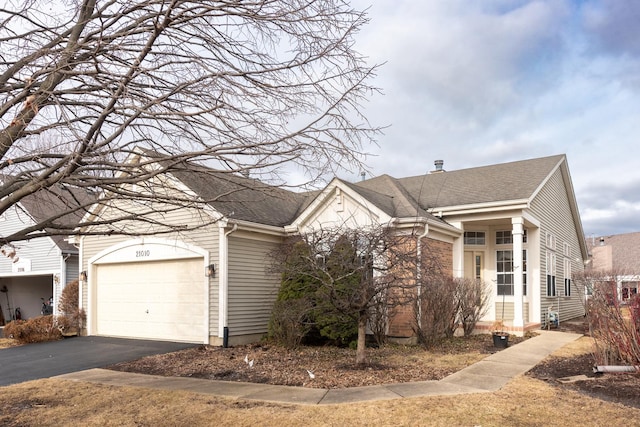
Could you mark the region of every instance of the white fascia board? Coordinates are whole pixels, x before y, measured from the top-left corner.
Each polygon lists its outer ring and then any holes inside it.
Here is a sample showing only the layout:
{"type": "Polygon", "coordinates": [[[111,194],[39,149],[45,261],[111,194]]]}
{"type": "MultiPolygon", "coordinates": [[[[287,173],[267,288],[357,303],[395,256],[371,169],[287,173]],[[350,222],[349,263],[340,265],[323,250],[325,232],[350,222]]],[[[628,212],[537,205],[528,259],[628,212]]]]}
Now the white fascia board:
{"type": "Polygon", "coordinates": [[[264,234],[272,235],[280,237],[284,237],[287,233],[286,232],[285,227],[281,227],[268,225],[230,218],[225,217],[224,220],[227,225],[235,224],[238,226],[238,230],[254,232],[264,234]]]}
{"type": "Polygon", "coordinates": [[[531,196],[530,201],[534,199],[555,173],[560,168],[565,184],[565,188],[574,222],[577,228],[579,242],[583,258],[588,259],[588,249],[586,245],[586,241],[576,198],[568,166],[568,162],[564,154],[561,159],[531,196]]]}
{"type": "Polygon", "coordinates": [[[484,203],[467,205],[453,206],[448,207],[434,208],[433,211],[436,216],[446,216],[465,215],[483,213],[499,212],[503,211],[525,209],[529,208],[529,199],[521,199],[517,200],[484,203]]]}
{"type": "Polygon", "coordinates": [[[319,211],[329,196],[333,193],[335,188],[340,182],[337,178],[333,178],[331,182],[324,187],[324,188],[304,210],[294,220],[292,224],[286,227],[286,230],[292,232],[296,232],[303,223],[315,213],[319,211]]]}
{"type": "Polygon", "coordinates": [[[526,222],[533,224],[535,227],[540,228],[541,224],[540,220],[535,217],[528,212],[523,210],[522,215],[522,216],[526,222]]]}
{"type": "Polygon", "coordinates": [[[416,225],[427,226],[444,234],[455,237],[459,237],[464,231],[454,226],[432,218],[422,217],[408,217],[404,218],[399,218],[392,223],[399,229],[414,227],[416,225]]]}
{"type": "Polygon", "coordinates": [[[529,199],[531,202],[546,185],[551,178],[555,173],[561,166],[564,163],[566,163],[566,157],[563,156],[562,158],[551,171],[547,176],[534,191],[531,195],[529,199]]]}

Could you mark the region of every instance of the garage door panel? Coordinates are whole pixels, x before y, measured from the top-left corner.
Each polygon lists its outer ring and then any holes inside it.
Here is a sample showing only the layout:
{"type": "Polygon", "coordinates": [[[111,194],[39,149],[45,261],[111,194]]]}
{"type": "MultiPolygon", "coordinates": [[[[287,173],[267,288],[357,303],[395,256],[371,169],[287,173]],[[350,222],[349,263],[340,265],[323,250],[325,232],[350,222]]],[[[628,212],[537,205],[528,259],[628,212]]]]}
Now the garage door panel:
{"type": "Polygon", "coordinates": [[[203,259],[198,259],[136,263],[106,264],[97,266],[97,304],[97,333],[103,335],[198,342],[202,342],[205,336],[205,301],[203,259]]]}

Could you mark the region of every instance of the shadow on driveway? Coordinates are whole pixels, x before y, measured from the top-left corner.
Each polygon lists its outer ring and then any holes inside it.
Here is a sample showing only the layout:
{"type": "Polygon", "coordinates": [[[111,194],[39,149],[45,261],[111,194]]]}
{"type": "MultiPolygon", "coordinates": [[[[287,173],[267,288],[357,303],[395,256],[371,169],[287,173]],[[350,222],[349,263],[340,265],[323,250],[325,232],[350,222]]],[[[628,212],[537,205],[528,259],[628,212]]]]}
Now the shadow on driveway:
{"type": "Polygon", "coordinates": [[[199,344],[127,339],[92,336],[88,337],[75,337],[52,342],[29,344],[0,350],[0,386],[4,386],[32,380],[44,378],[92,368],[104,367],[111,364],[134,360],[145,356],[166,353],[197,346],[199,344]]]}

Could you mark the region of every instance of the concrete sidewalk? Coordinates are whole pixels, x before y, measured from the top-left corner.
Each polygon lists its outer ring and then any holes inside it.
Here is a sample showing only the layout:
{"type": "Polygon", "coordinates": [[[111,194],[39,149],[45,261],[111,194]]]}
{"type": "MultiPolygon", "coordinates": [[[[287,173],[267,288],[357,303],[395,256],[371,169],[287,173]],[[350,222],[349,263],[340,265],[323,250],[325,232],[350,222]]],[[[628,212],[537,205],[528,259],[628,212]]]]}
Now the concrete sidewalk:
{"type": "Polygon", "coordinates": [[[183,390],[240,399],[248,399],[284,403],[309,404],[334,404],[424,396],[490,392],[498,390],[513,378],[526,372],[555,350],[579,338],[579,334],[551,331],[539,331],[540,335],[491,355],[479,362],[438,381],[427,381],[391,384],[343,389],[319,389],[236,382],[231,382],[179,377],[167,377],[121,372],[102,369],[93,369],[57,376],[59,379],[90,382],[120,386],[144,387],[158,389],[183,390]]]}

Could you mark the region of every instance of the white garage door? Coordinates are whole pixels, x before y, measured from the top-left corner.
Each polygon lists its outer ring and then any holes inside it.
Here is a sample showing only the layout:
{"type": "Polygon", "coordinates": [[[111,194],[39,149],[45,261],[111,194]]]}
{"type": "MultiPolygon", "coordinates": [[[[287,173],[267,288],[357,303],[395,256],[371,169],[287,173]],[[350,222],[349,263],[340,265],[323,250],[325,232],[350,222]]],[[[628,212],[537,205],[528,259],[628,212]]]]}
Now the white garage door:
{"type": "Polygon", "coordinates": [[[97,265],[96,284],[96,331],[98,335],[193,342],[202,342],[205,338],[205,300],[203,258],[135,263],[105,264],[97,265]]]}

